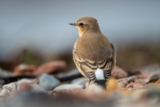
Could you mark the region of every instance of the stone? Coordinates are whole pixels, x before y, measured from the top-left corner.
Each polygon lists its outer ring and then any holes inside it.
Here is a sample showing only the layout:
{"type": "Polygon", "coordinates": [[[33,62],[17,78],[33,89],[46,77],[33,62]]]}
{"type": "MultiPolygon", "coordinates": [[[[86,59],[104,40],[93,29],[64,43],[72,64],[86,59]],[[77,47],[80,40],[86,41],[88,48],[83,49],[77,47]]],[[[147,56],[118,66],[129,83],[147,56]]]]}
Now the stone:
{"type": "Polygon", "coordinates": [[[129,89],[139,89],[144,87],[144,85],[140,83],[131,83],[127,85],[126,88],[129,89]]]}
{"type": "Polygon", "coordinates": [[[148,73],[151,72],[149,73],[156,72],[160,72],[160,66],[157,64],[153,64],[149,65],[141,69],[141,72],[144,73],[148,73]]]}
{"type": "Polygon", "coordinates": [[[127,79],[119,79],[118,81],[119,85],[121,88],[125,88],[128,83],[127,79]]]}
{"type": "Polygon", "coordinates": [[[45,73],[50,74],[58,72],[61,72],[65,70],[67,65],[66,62],[62,61],[53,61],[45,63],[38,67],[36,71],[33,73],[36,75],[40,75],[45,73]]]}
{"type": "Polygon", "coordinates": [[[65,84],[61,85],[55,88],[54,91],[70,91],[74,89],[82,89],[84,87],[82,85],[70,84],[65,84]]]}
{"type": "Polygon", "coordinates": [[[85,84],[89,81],[88,78],[81,77],[83,78],[78,78],[71,81],[71,84],[82,85],[84,88],[85,86],[85,84]]]}
{"type": "Polygon", "coordinates": [[[18,90],[20,88],[21,84],[28,83],[26,84],[31,84],[35,83],[35,81],[27,79],[22,79],[16,82],[18,90]]]}
{"type": "Polygon", "coordinates": [[[46,91],[44,88],[37,84],[32,84],[31,87],[32,87],[31,90],[32,92],[41,93],[47,93],[47,89],[46,91]]]}
{"type": "Polygon", "coordinates": [[[22,91],[17,94],[11,98],[7,100],[5,106],[3,107],[52,107],[54,105],[53,101],[47,93],[41,92],[37,92],[30,90],[24,90],[26,91],[22,91]]]}
{"type": "Polygon", "coordinates": [[[60,82],[56,77],[55,79],[55,77],[48,74],[44,74],[40,76],[39,81],[39,85],[43,87],[44,89],[48,90],[52,90],[61,83],[60,82]]]}
{"type": "Polygon", "coordinates": [[[158,81],[156,80],[160,79],[160,72],[154,72],[150,74],[145,80],[146,83],[149,83],[151,81],[158,81]]]}
{"type": "Polygon", "coordinates": [[[31,65],[21,64],[17,66],[14,68],[14,75],[22,75],[29,74],[33,74],[34,71],[35,73],[36,67],[37,66],[31,65]]]}
{"type": "Polygon", "coordinates": [[[156,81],[156,84],[160,84],[160,79],[156,81]]]}
{"type": "Polygon", "coordinates": [[[89,94],[102,94],[105,90],[103,87],[98,85],[94,83],[90,83],[87,87],[86,89],[89,94]]]}
{"type": "Polygon", "coordinates": [[[11,71],[6,71],[0,68],[0,76],[3,77],[13,76],[13,73],[9,72],[11,71]]]}
{"type": "Polygon", "coordinates": [[[113,70],[111,74],[112,76],[112,77],[117,78],[120,79],[118,78],[123,78],[128,76],[127,72],[125,71],[121,68],[116,66],[113,70]]]}
{"type": "Polygon", "coordinates": [[[136,83],[142,84],[144,87],[146,84],[146,82],[142,79],[136,79],[135,82],[136,83]]]}
{"type": "Polygon", "coordinates": [[[0,96],[4,96],[9,95],[12,93],[17,91],[17,87],[16,83],[9,83],[11,84],[4,85],[1,90],[0,92],[0,96]]]}
{"type": "Polygon", "coordinates": [[[22,83],[19,87],[19,91],[30,90],[32,88],[31,84],[26,83],[22,83]]]}

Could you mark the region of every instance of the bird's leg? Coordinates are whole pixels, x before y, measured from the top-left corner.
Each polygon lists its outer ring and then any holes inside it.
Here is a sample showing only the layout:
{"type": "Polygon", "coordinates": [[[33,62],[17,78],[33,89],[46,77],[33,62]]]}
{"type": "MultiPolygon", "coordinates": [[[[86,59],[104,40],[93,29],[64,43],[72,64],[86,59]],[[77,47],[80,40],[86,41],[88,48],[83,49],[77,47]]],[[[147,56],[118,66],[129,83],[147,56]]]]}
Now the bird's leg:
{"type": "Polygon", "coordinates": [[[91,80],[89,79],[86,89],[88,91],[91,80]]]}

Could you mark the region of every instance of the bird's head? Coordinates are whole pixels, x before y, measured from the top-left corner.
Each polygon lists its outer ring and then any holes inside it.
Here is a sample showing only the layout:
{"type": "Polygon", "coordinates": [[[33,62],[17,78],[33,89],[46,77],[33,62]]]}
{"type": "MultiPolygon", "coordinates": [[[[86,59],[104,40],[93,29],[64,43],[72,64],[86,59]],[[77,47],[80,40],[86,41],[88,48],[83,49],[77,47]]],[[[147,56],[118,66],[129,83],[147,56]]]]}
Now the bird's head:
{"type": "Polygon", "coordinates": [[[80,36],[84,35],[85,33],[89,31],[93,32],[97,31],[95,32],[100,31],[98,23],[96,19],[91,17],[84,17],[80,18],[76,23],[70,23],[70,25],[76,26],[76,27],[78,30],[80,36]]]}

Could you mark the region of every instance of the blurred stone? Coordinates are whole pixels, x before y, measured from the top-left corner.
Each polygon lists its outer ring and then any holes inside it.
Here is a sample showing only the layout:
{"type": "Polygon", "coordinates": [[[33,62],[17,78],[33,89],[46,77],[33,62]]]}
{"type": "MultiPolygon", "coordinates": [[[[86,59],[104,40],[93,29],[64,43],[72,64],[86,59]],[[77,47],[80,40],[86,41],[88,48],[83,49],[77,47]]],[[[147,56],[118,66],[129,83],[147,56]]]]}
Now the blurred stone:
{"type": "Polygon", "coordinates": [[[107,86],[107,90],[114,91],[118,89],[119,88],[118,85],[119,87],[118,82],[116,79],[112,78],[110,78],[106,84],[107,86]]]}
{"type": "Polygon", "coordinates": [[[44,88],[37,84],[33,84],[31,85],[32,87],[31,91],[39,93],[39,92],[42,93],[47,93],[47,89],[46,91],[44,88]]]}
{"type": "Polygon", "coordinates": [[[128,83],[127,79],[120,79],[117,81],[121,84],[118,85],[121,86],[123,88],[125,88],[128,83]]]}
{"type": "Polygon", "coordinates": [[[3,86],[0,93],[0,97],[2,95],[8,95],[12,93],[12,92],[16,92],[22,89],[19,87],[23,87],[21,85],[27,84],[31,84],[36,83],[36,81],[27,79],[22,79],[20,80],[19,81],[10,83],[3,86]]]}
{"type": "Polygon", "coordinates": [[[143,88],[144,85],[139,83],[133,83],[133,88],[139,89],[137,88],[143,88]]]}
{"type": "Polygon", "coordinates": [[[50,96],[47,95],[49,94],[42,92],[37,92],[30,90],[24,90],[26,91],[22,91],[17,94],[13,97],[7,100],[5,106],[3,107],[53,107],[54,103],[53,104],[53,100],[51,100],[50,96]]]}
{"type": "Polygon", "coordinates": [[[156,84],[160,84],[160,79],[156,81],[156,84]]]}
{"type": "Polygon", "coordinates": [[[118,85],[118,87],[123,88],[125,88],[125,85],[119,82],[118,85]]]}
{"type": "Polygon", "coordinates": [[[29,91],[40,93],[38,92],[43,93],[47,93],[47,89],[46,91],[44,88],[37,84],[34,84],[24,83],[20,85],[19,91],[24,91],[31,90],[29,91]]]}
{"type": "Polygon", "coordinates": [[[149,100],[148,101],[153,104],[154,102],[154,104],[159,102],[160,98],[160,90],[159,90],[155,87],[151,87],[153,88],[150,88],[146,94],[146,96],[149,100]]]}
{"type": "Polygon", "coordinates": [[[81,77],[83,78],[78,78],[71,81],[71,84],[82,85],[84,88],[85,86],[85,84],[89,81],[88,78],[81,77]]]}
{"type": "Polygon", "coordinates": [[[136,76],[131,76],[127,78],[128,83],[133,82],[139,77],[136,76]]]}
{"type": "Polygon", "coordinates": [[[47,90],[52,90],[53,89],[60,84],[60,81],[56,78],[53,76],[46,74],[42,74],[44,75],[40,76],[39,81],[40,86],[41,86],[47,90]]]}
{"type": "Polygon", "coordinates": [[[143,88],[144,85],[139,83],[131,83],[127,85],[126,88],[130,89],[134,88],[135,89],[143,88]]]}
{"type": "Polygon", "coordinates": [[[33,74],[33,73],[36,69],[37,68],[33,65],[29,65],[21,64],[17,66],[14,68],[14,74],[17,75],[31,74],[33,74]]]}
{"type": "Polygon", "coordinates": [[[6,96],[11,94],[12,93],[17,91],[17,87],[16,83],[9,83],[11,84],[4,85],[1,90],[0,92],[0,96],[6,96]]]}
{"type": "Polygon", "coordinates": [[[84,87],[82,85],[70,84],[64,84],[62,85],[61,85],[55,88],[54,91],[63,91],[61,92],[65,91],[63,92],[67,91],[70,91],[74,89],[82,89],[84,87]]]}
{"type": "Polygon", "coordinates": [[[98,85],[94,83],[90,83],[86,88],[86,89],[89,94],[102,94],[105,90],[103,87],[98,85]]]}
{"type": "Polygon", "coordinates": [[[142,74],[143,73],[156,72],[160,72],[160,65],[156,64],[151,64],[153,65],[149,65],[141,69],[142,74]]]}
{"type": "Polygon", "coordinates": [[[2,69],[0,67],[0,77],[4,77],[13,76],[13,73],[10,72],[2,69]]]}
{"type": "Polygon", "coordinates": [[[61,72],[65,70],[67,65],[66,66],[66,62],[62,61],[53,61],[45,63],[38,67],[36,71],[35,70],[34,74],[39,75],[46,73],[49,74],[59,72],[61,72]]]}
{"type": "Polygon", "coordinates": [[[143,73],[142,75],[139,75],[144,79],[148,78],[152,73],[148,72],[147,73],[143,73]]]}
{"type": "Polygon", "coordinates": [[[19,88],[20,91],[27,90],[28,90],[32,88],[31,84],[26,83],[22,83],[19,88]]]}
{"type": "Polygon", "coordinates": [[[20,85],[27,83],[28,84],[32,84],[36,82],[37,81],[26,79],[22,79],[16,82],[18,90],[20,90],[18,89],[22,86],[20,85]]]}
{"type": "Polygon", "coordinates": [[[123,78],[128,76],[127,72],[125,71],[121,68],[116,66],[113,70],[111,74],[113,76],[111,77],[118,78],[123,78]]]}
{"type": "Polygon", "coordinates": [[[136,79],[135,82],[136,83],[142,84],[144,87],[147,83],[142,79],[136,79]]]}
{"type": "Polygon", "coordinates": [[[145,80],[146,83],[149,83],[151,81],[158,81],[156,80],[160,79],[160,72],[154,72],[150,74],[145,80]]]}

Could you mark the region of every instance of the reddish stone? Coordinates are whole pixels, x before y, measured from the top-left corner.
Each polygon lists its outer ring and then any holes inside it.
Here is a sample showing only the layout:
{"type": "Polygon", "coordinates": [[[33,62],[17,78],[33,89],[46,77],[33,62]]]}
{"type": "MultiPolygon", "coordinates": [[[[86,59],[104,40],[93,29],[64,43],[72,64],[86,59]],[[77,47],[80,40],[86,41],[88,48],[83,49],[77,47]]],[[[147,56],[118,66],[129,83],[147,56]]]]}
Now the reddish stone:
{"type": "Polygon", "coordinates": [[[160,79],[156,81],[156,84],[160,84],[160,79]]]}
{"type": "Polygon", "coordinates": [[[66,68],[66,63],[63,61],[53,61],[45,63],[38,67],[36,71],[35,70],[34,74],[39,75],[46,73],[50,74],[53,73],[61,71],[64,71],[66,68]]]}
{"type": "Polygon", "coordinates": [[[136,83],[144,85],[142,86],[146,85],[146,82],[144,80],[140,79],[136,79],[135,82],[136,83]]]}
{"type": "Polygon", "coordinates": [[[26,83],[22,83],[19,87],[19,89],[20,91],[25,90],[31,89],[32,86],[30,84],[26,83]]]}
{"type": "Polygon", "coordinates": [[[126,88],[141,88],[145,86],[139,83],[131,83],[127,85],[126,88]]]}
{"type": "Polygon", "coordinates": [[[117,78],[117,79],[127,77],[129,75],[126,73],[127,72],[122,69],[116,66],[113,70],[111,74],[113,78],[114,77],[117,78]]]}
{"type": "Polygon", "coordinates": [[[117,81],[122,84],[125,88],[128,83],[127,79],[125,79],[117,81]]]}
{"type": "Polygon", "coordinates": [[[144,73],[140,76],[142,76],[143,79],[144,77],[144,79],[149,77],[152,73],[144,73]]]}
{"type": "Polygon", "coordinates": [[[133,83],[128,83],[130,84],[127,84],[126,88],[133,88],[133,83]]]}
{"type": "Polygon", "coordinates": [[[139,83],[133,83],[133,88],[141,88],[145,85],[143,85],[139,83]]]}
{"type": "Polygon", "coordinates": [[[36,69],[37,68],[33,65],[29,65],[21,64],[19,65],[14,68],[14,74],[17,75],[29,74],[33,74],[33,73],[36,69]]]}

